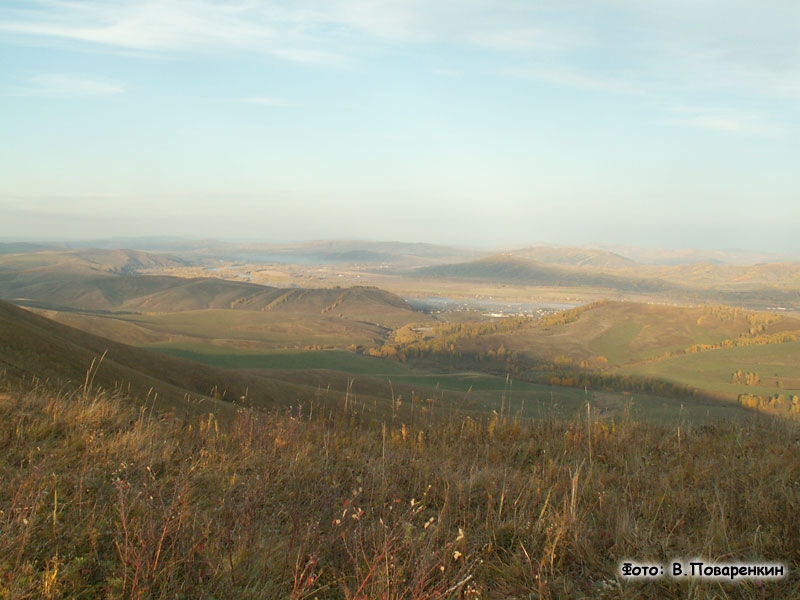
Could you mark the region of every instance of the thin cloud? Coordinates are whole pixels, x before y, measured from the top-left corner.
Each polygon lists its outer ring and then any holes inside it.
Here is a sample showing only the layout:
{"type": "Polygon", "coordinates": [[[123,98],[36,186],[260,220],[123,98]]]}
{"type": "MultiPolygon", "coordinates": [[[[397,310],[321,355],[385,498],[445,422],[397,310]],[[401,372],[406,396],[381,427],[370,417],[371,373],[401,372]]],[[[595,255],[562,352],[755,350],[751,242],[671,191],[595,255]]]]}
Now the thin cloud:
{"type": "Polygon", "coordinates": [[[61,74],[43,74],[31,78],[29,85],[11,90],[11,94],[26,96],[84,97],[91,96],[109,96],[123,93],[126,89],[123,84],[115,81],[103,80],[81,76],[61,74]]]}
{"type": "Polygon", "coordinates": [[[134,0],[125,3],[114,0],[32,0],[0,8],[0,37],[9,42],[75,44],[85,49],[155,56],[221,52],[260,53],[291,62],[342,67],[373,57],[385,46],[448,44],[508,54],[537,68],[511,70],[513,74],[573,88],[631,94],[648,91],[667,97],[699,90],[719,90],[780,99],[800,99],[800,66],[796,33],[800,10],[798,0],[773,0],[767,9],[749,0],[665,0],[653,3],[634,0],[540,0],[536,2],[483,0],[307,0],[260,2],[249,0],[134,0]],[[624,81],[608,70],[608,64],[625,69],[624,81]],[[541,65],[564,65],[550,69],[541,65]]]}
{"type": "Polygon", "coordinates": [[[646,94],[644,90],[638,86],[627,81],[611,77],[597,76],[563,67],[556,67],[552,68],[505,68],[502,73],[509,76],[534,79],[564,87],[600,92],[605,92],[621,94],[641,95],[646,94]]]}
{"type": "Polygon", "coordinates": [[[118,48],[154,53],[213,51],[221,49],[238,50],[256,50],[295,62],[340,62],[344,59],[332,43],[322,44],[312,35],[316,18],[312,15],[268,5],[261,7],[248,2],[215,3],[198,0],[171,0],[167,1],[125,3],[109,2],[76,3],[70,2],[32,2],[29,8],[0,12],[0,33],[16,36],[63,40],[106,48],[118,48]]]}
{"type": "MultiPolygon", "coordinates": [[[[667,87],[694,90],[734,91],[748,95],[800,100],[800,47],[797,40],[797,29],[800,22],[800,4],[795,0],[773,0],[767,4],[743,0],[661,0],[657,2],[641,2],[637,0],[612,0],[627,24],[627,29],[644,32],[635,45],[625,44],[629,52],[638,52],[645,60],[645,68],[649,67],[667,87]]],[[[642,77],[648,76],[643,70],[642,77]]]]}
{"type": "Polygon", "coordinates": [[[668,120],[670,124],[704,130],[735,134],[772,136],[782,133],[788,129],[786,125],[775,121],[766,114],[731,109],[679,107],[671,110],[675,117],[668,120]]]}
{"type": "Polygon", "coordinates": [[[244,0],[213,2],[205,0],[160,0],[123,3],[104,0],[89,3],[40,0],[33,0],[23,8],[0,10],[0,35],[62,40],[109,49],[114,48],[154,53],[242,50],[262,52],[292,61],[342,64],[377,44],[455,42],[511,51],[547,50],[559,51],[573,48],[584,43],[580,34],[556,12],[542,10],[543,6],[556,4],[548,1],[534,7],[513,3],[503,6],[489,0],[476,0],[467,4],[460,0],[443,0],[433,3],[416,0],[302,0],[292,3],[256,3],[244,0]]]}
{"type": "Polygon", "coordinates": [[[469,35],[466,40],[476,45],[499,50],[518,52],[535,51],[558,52],[573,51],[587,45],[589,41],[576,32],[566,31],[562,29],[537,27],[531,28],[490,30],[469,35]]]}

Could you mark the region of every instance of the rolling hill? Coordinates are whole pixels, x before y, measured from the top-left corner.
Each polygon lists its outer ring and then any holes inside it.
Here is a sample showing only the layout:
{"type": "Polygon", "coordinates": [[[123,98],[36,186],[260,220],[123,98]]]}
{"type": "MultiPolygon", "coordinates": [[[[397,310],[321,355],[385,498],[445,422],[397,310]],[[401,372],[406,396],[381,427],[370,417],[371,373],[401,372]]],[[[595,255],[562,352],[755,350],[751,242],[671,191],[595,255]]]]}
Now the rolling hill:
{"type": "MultiPolygon", "coordinates": [[[[344,352],[303,353],[301,362],[286,359],[279,370],[256,368],[246,360],[230,361],[229,366],[250,368],[223,368],[178,357],[183,354],[203,359],[195,353],[158,352],[118,342],[59,323],[22,308],[0,301],[0,373],[6,381],[30,381],[35,378],[55,388],[78,389],[85,384],[90,366],[100,364],[92,376],[94,390],[124,388],[126,396],[142,402],[148,398],[158,412],[173,411],[180,414],[213,412],[218,415],[229,416],[235,412],[234,399],[237,404],[267,409],[314,403],[318,406],[336,405],[348,395],[380,412],[390,410],[392,388],[380,374],[384,372],[392,376],[410,372],[394,363],[344,352]],[[339,370],[352,365],[360,365],[357,383],[353,375],[339,370]]],[[[414,392],[435,395],[434,381],[428,391],[425,385],[408,385],[395,383],[394,391],[410,398],[414,392]]],[[[442,392],[440,396],[452,402],[462,398],[462,393],[442,392]]],[[[482,408],[471,403],[472,409],[481,412],[482,408]]]]}
{"type": "Polygon", "coordinates": [[[508,254],[501,254],[469,262],[419,268],[412,272],[414,277],[424,278],[484,281],[501,284],[540,286],[593,287],[639,292],[660,292],[675,289],[674,285],[655,279],[646,279],[625,277],[571,267],[546,264],[508,254]]]}
{"type": "Polygon", "coordinates": [[[151,252],[165,252],[193,262],[201,262],[209,260],[241,261],[264,263],[323,264],[348,264],[361,263],[365,264],[390,263],[395,266],[416,266],[445,263],[477,257],[482,253],[475,250],[425,243],[413,243],[393,241],[347,240],[321,240],[290,243],[238,243],[207,239],[202,240],[173,238],[115,238],[70,243],[76,247],[89,245],[100,248],[128,247],[151,252]]]}
{"type": "Polygon", "coordinates": [[[426,315],[415,310],[398,296],[374,287],[324,288],[279,288],[215,278],[190,278],[150,275],[128,275],[111,272],[85,274],[46,268],[0,273],[0,297],[40,311],[49,318],[86,331],[123,342],[145,345],[174,343],[274,349],[311,347],[318,348],[345,348],[355,345],[371,345],[384,339],[390,330],[408,323],[426,320],[426,315]]]}
{"type": "MultiPolygon", "coordinates": [[[[800,308],[800,263],[775,263],[746,266],[702,264],[663,266],[634,264],[625,266],[622,261],[597,259],[597,263],[605,266],[586,266],[593,261],[592,255],[567,249],[567,253],[547,259],[553,261],[575,261],[579,266],[539,262],[510,253],[502,254],[467,262],[418,268],[409,273],[412,278],[446,282],[472,282],[500,286],[524,286],[591,290],[601,293],[605,290],[612,291],[624,298],[640,301],[648,297],[680,303],[709,303],[732,304],[759,310],[800,308]]],[[[547,258],[552,248],[538,253],[547,258]]]]}
{"type": "MultiPolygon", "coordinates": [[[[437,398],[437,411],[447,411],[456,406],[465,414],[481,415],[498,408],[505,383],[503,379],[477,374],[464,378],[411,370],[394,362],[341,351],[262,354],[239,352],[217,356],[167,347],[158,352],[127,345],[55,322],[22,308],[0,301],[0,377],[6,382],[25,383],[26,388],[34,378],[54,389],[81,390],[91,365],[99,365],[90,377],[94,391],[122,389],[125,397],[154,407],[156,412],[203,413],[230,416],[242,405],[263,409],[282,408],[299,405],[329,408],[342,404],[347,398],[370,410],[373,415],[391,414],[392,396],[437,398]],[[481,383],[487,388],[470,393],[474,381],[481,383]],[[217,366],[221,361],[227,368],[217,366]]],[[[518,397],[527,399],[527,411],[553,414],[551,406],[552,391],[529,385],[518,391],[518,397]]],[[[561,407],[571,410],[580,405],[581,395],[571,390],[556,390],[561,407]]],[[[401,410],[409,416],[412,404],[408,402],[401,410]]]]}
{"type": "Polygon", "coordinates": [[[94,273],[125,273],[129,274],[145,270],[186,266],[189,262],[173,255],[153,253],[127,249],[108,249],[90,248],[68,249],[44,249],[31,246],[37,250],[32,251],[30,247],[17,247],[15,252],[0,252],[0,273],[12,271],[19,272],[57,271],[61,273],[83,274],[94,273]]]}
{"type": "Polygon", "coordinates": [[[230,400],[246,396],[249,403],[265,408],[287,405],[300,399],[313,397],[315,390],[298,383],[299,376],[295,375],[295,382],[273,379],[251,373],[218,368],[126,345],[61,324],[0,300],[0,365],[7,375],[18,379],[34,377],[71,388],[84,385],[90,365],[103,357],[94,377],[94,384],[111,390],[119,385],[131,392],[132,397],[143,399],[153,392],[158,393],[160,410],[173,409],[179,412],[210,411],[230,411],[230,404],[213,399],[214,395],[230,400]]]}
{"type": "Polygon", "coordinates": [[[39,253],[11,256],[4,262],[0,257],[0,298],[44,309],[65,311],[124,312],[172,312],[213,309],[227,309],[292,314],[339,316],[387,327],[417,319],[421,316],[398,296],[374,287],[328,288],[307,289],[270,287],[242,281],[231,281],[212,277],[192,278],[157,275],[135,275],[136,270],[167,266],[170,259],[135,251],[102,251],[68,253],[39,253]]]}
{"type": "MultiPolygon", "coordinates": [[[[688,387],[707,397],[735,401],[748,394],[770,398],[784,393],[790,403],[800,392],[800,318],[784,313],[762,313],[721,306],[684,307],[627,302],[601,302],[540,320],[520,321],[513,327],[491,330],[482,335],[457,335],[458,329],[443,329],[438,335],[435,328],[423,347],[431,349],[440,348],[445,356],[491,363],[498,355],[526,366],[518,373],[522,378],[545,374],[544,381],[554,373],[575,383],[584,374],[598,374],[609,377],[623,376],[688,387]]],[[[420,347],[419,336],[412,336],[406,343],[420,347]]],[[[514,367],[510,362],[499,364],[501,368],[514,367]]]]}
{"type": "Polygon", "coordinates": [[[619,254],[605,250],[575,247],[555,247],[542,245],[513,251],[508,254],[515,257],[532,260],[546,264],[568,265],[578,267],[593,267],[601,269],[618,269],[636,266],[636,262],[619,254]]]}

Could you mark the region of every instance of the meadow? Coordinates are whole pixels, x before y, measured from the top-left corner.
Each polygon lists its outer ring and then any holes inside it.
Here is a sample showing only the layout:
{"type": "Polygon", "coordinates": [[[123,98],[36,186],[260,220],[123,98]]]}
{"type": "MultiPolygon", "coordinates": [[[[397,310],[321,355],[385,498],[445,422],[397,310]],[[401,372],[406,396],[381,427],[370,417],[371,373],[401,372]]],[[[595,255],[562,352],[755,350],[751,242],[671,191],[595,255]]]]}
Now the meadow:
{"type": "Polygon", "coordinates": [[[761,418],[739,423],[653,425],[626,418],[599,420],[583,415],[572,420],[453,416],[409,422],[399,417],[375,420],[350,403],[312,417],[285,408],[267,411],[240,408],[232,418],[221,420],[210,414],[173,418],[137,405],[126,396],[88,387],[69,392],[2,381],[0,407],[0,598],[317,598],[324,599],[543,598],[788,598],[800,595],[800,522],[796,518],[800,473],[796,428],[784,421],[761,418]],[[780,561],[790,574],[781,580],[736,582],[666,577],[653,580],[626,580],[619,575],[619,561],[628,558],[660,562],[699,557],[706,561],[780,561]]]}
{"type": "Polygon", "coordinates": [[[621,372],[639,376],[654,377],[686,384],[715,393],[722,397],[732,399],[744,392],[769,395],[782,392],[793,394],[800,394],[800,341],[786,342],[788,343],[715,349],[709,351],[682,355],[647,364],[633,366],[622,370],[621,372]],[[748,385],[731,381],[735,370],[741,370],[760,374],[760,383],[748,385]]]}
{"type": "Polygon", "coordinates": [[[278,350],[266,352],[225,347],[208,344],[174,343],[149,346],[150,350],[212,366],[261,374],[267,377],[345,392],[350,384],[352,392],[370,399],[381,398],[386,403],[393,393],[421,399],[440,398],[439,409],[446,412],[456,405],[464,414],[481,415],[494,412],[529,418],[558,415],[564,418],[572,418],[585,409],[587,401],[594,405],[598,417],[607,418],[626,414],[641,420],[662,423],[676,423],[685,418],[697,424],[711,422],[717,419],[742,420],[752,417],[752,412],[730,402],[699,398],[691,401],[645,393],[626,394],[549,385],[472,370],[446,370],[426,368],[418,363],[407,364],[342,350],[278,350]]]}

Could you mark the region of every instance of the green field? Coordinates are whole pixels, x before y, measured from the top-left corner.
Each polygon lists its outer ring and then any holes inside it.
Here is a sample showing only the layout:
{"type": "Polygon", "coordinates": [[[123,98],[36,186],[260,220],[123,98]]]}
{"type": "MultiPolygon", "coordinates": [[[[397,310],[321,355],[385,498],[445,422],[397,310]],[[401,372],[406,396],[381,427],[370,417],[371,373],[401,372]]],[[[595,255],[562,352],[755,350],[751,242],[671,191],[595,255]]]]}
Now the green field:
{"type": "Polygon", "coordinates": [[[571,418],[584,412],[589,401],[596,416],[603,418],[632,418],[654,422],[673,424],[682,420],[700,423],[723,419],[742,419],[751,417],[753,413],[730,402],[696,399],[689,401],[644,394],[631,395],[540,384],[477,372],[433,372],[404,365],[394,361],[339,350],[258,352],[206,344],[174,343],[149,346],[151,350],[217,367],[251,370],[292,382],[318,388],[345,389],[349,379],[353,379],[355,396],[365,398],[388,397],[393,393],[406,399],[416,396],[425,401],[438,398],[438,407],[446,412],[457,407],[461,412],[478,416],[496,412],[526,418],[571,418]]]}
{"type": "Polygon", "coordinates": [[[413,372],[399,363],[379,358],[364,356],[352,352],[337,350],[311,351],[296,351],[288,350],[267,352],[251,351],[234,348],[227,348],[210,344],[175,343],[149,346],[148,349],[214,366],[235,369],[321,369],[341,371],[354,374],[383,375],[389,376],[406,375],[413,372]]]}
{"type": "Polygon", "coordinates": [[[797,394],[800,377],[800,341],[780,344],[726,348],[678,356],[652,363],[623,369],[619,372],[626,374],[650,377],[686,384],[701,389],[711,391],[727,398],[734,399],[743,393],[769,395],[784,391],[797,394]],[[761,377],[762,381],[761,385],[745,385],[731,383],[732,373],[738,369],[748,372],[757,372],[761,377]],[[783,388],[775,385],[776,379],[785,382],[783,388]]]}
{"type": "Polygon", "coordinates": [[[630,359],[630,344],[641,332],[643,328],[643,323],[627,321],[615,324],[591,342],[589,348],[598,355],[605,356],[611,363],[621,363],[630,359]]]}
{"type": "Polygon", "coordinates": [[[645,394],[628,394],[612,392],[600,392],[566,387],[537,384],[519,380],[506,382],[505,378],[474,374],[452,375],[424,375],[393,377],[392,382],[463,392],[474,402],[468,405],[478,412],[495,411],[499,413],[504,406],[508,414],[534,419],[551,418],[573,418],[577,415],[586,415],[587,401],[591,406],[591,414],[600,418],[611,418],[616,420],[630,418],[637,420],[673,425],[682,422],[709,423],[719,419],[728,420],[739,420],[752,418],[754,413],[731,402],[706,399],[684,400],[645,394]]]}
{"type": "Polygon", "coordinates": [[[352,344],[370,344],[383,335],[383,329],[374,325],[331,316],[313,315],[296,316],[252,311],[215,309],[166,313],[119,315],[118,319],[132,323],[167,336],[184,336],[208,340],[229,340],[242,342],[253,341],[274,347],[314,345],[343,347],[352,344]]]}

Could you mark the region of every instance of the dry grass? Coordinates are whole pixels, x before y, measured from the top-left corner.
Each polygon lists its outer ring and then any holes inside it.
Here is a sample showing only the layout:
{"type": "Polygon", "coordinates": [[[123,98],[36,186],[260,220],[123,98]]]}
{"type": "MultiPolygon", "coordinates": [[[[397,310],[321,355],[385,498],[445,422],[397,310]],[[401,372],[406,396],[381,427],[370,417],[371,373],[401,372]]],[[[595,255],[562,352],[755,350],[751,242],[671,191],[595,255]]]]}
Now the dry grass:
{"type": "Polygon", "coordinates": [[[407,598],[787,598],[800,596],[800,521],[797,517],[800,471],[797,429],[779,422],[673,429],[631,422],[543,421],[524,423],[495,418],[480,422],[461,418],[410,426],[397,422],[377,423],[348,408],[311,420],[297,412],[241,410],[234,419],[219,423],[214,417],[164,418],[104,392],[56,393],[42,388],[0,393],[0,598],[407,598]],[[700,556],[717,562],[766,559],[785,562],[789,577],[765,584],[662,580],[625,582],[616,575],[623,556],[660,561],[700,556]]]}

